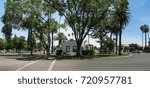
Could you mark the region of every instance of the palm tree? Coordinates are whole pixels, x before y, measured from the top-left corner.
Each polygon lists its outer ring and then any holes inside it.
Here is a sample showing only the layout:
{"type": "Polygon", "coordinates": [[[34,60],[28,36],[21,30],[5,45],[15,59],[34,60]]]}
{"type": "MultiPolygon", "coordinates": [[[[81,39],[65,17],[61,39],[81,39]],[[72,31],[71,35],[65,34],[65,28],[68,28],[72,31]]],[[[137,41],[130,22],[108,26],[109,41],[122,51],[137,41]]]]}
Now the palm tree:
{"type": "Polygon", "coordinates": [[[144,26],[143,24],[140,28],[140,29],[142,32],[142,50],[143,48],[143,38],[144,30],[143,32],[144,28],[144,26]]]}
{"type": "Polygon", "coordinates": [[[119,27],[119,31],[118,29],[119,33],[118,31],[119,35],[119,55],[121,55],[121,51],[122,37],[122,30],[124,27],[125,26],[126,26],[129,20],[129,14],[130,14],[128,6],[129,5],[128,0],[119,0],[119,1],[116,7],[115,16],[116,22],[117,20],[117,24],[119,27]]]}
{"type": "Polygon", "coordinates": [[[58,44],[59,48],[61,47],[61,43],[66,40],[67,40],[67,37],[63,34],[65,33],[59,33],[55,38],[55,40],[58,40],[58,44]]]}
{"type": "Polygon", "coordinates": [[[145,33],[145,47],[147,47],[147,33],[149,32],[149,28],[148,25],[145,24],[141,26],[141,29],[142,33],[145,33]]]}
{"type": "MultiPolygon", "coordinates": [[[[111,31],[115,36],[115,47],[116,49],[115,54],[119,53],[117,52],[118,50],[118,37],[119,29],[116,23],[117,22],[113,22],[113,29],[112,27],[111,31]]],[[[114,21],[115,21],[115,20],[114,19],[114,21]]]]}
{"type": "MultiPolygon", "coordinates": [[[[112,18],[111,21],[112,19],[111,26],[112,26],[110,31],[111,33],[111,34],[115,35],[115,38],[112,40],[115,40],[115,47],[116,49],[115,54],[119,53],[117,52],[118,50],[118,39],[119,29],[118,20],[116,16],[116,14],[113,14],[112,18]]],[[[114,13],[116,13],[115,11],[114,13]]]]}

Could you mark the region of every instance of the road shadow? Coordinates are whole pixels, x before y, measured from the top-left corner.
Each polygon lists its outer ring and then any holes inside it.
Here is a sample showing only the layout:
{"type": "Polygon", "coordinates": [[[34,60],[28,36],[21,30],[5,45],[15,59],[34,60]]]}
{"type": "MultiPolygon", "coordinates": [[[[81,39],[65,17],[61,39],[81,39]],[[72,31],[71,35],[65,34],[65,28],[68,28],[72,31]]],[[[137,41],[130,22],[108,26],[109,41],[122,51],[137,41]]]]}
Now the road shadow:
{"type": "Polygon", "coordinates": [[[18,56],[13,59],[24,61],[31,61],[40,60],[38,58],[26,57],[22,56],[18,56]]]}
{"type": "Polygon", "coordinates": [[[6,57],[9,56],[19,56],[19,54],[0,54],[0,56],[6,57]]]}
{"type": "Polygon", "coordinates": [[[38,58],[30,56],[18,56],[14,58],[17,60],[27,61],[31,61],[42,60],[53,60],[55,59],[45,58],[38,58]]]}
{"type": "Polygon", "coordinates": [[[12,59],[25,61],[32,61],[39,60],[39,58],[26,57],[18,54],[16,55],[0,55],[1,58],[6,59],[12,59]]]}

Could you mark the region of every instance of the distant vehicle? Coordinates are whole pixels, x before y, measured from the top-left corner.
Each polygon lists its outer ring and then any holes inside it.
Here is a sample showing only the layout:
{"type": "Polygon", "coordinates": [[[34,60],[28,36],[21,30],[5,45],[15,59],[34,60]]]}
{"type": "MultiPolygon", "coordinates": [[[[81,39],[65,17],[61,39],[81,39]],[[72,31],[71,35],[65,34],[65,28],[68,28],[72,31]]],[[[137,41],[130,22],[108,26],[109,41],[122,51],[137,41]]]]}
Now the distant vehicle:
{"type": "Polygon", "coordinates": [[[132,51],[132,53],[141,53],[143,52],[139,50],[136,50],[132,51]]]}

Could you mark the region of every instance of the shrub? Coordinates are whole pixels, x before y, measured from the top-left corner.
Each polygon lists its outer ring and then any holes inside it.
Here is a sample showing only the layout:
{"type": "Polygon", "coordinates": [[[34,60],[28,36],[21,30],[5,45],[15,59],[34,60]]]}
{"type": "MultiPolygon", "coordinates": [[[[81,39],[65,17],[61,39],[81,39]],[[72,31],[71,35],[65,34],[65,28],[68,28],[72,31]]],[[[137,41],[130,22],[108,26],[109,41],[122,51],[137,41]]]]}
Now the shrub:
{"type": "Polygon", "coordinates": [[[91,56],[95,56],[95,50],[94,49],[92,50],[82,50],[82,54],[85,55],[91,56]]]}

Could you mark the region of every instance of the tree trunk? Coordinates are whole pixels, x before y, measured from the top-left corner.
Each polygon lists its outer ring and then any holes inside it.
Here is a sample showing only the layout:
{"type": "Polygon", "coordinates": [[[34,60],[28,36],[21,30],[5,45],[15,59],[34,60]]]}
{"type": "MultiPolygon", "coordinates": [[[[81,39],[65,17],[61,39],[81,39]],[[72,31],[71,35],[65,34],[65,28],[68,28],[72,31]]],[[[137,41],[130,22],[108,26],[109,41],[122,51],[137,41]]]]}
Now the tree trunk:
{"type": "Polygon", "coordinates": [[[147,35],[145,31],[145,47],[147,47],[147,35]]]}
{"type": "Polygon", "coordinates": [[[33,49],[31,49],[30,54],[32,57],[33,53],[33,49]]]}
{"type": "Polygon", "coordinates": [[[150,48],[150,40],[149,31],[148,34],[148,45],[150,48]]]}
{"type": "Polygon", "coordinates": [[[102,53],[102,48],[103,46],[102,43],[103,45],[102,40],[102,36],[100,39],[100,53],[102,53]]]}
{"type": "Polygon", "coordinates": [[[46,49],[47,55],[50,55],[50,32],[48,35],[48,41],[46,49]]]}
{"type": "Polygon", "coordinates": [[[54,44],[53,46],[54,40],[53,42],[54,38],[54,32],[52,32],[52,53],[51,51],[52,55],[54,51],[54,44]]]}
{"type": "Polygon", "coordinates": [[[122,52],[122,46],[121,48],[122,40],[122,30],[120,28],[119,35],[119,55],[122,55],[121,50],[122,52]]]}
{"type": "Polygon", "coordinates": [[[110,38],[111,40],[112,38],[112,33],[111,31],[110,38]]]}
{"type": "MultiPolygon", "coordinates": [[[[112,41],[112,33],[111,31],[110,38],[112,41]]],[[[111,54],[111,50],[109,46],[109,54],[111,54]]]]}
{"type": "Polygon", "coordinates": [[[142,51],[144,51],[143,48],[144,50],[143,43],[143,31],[142,34],[142,51]]]}
{"type": "Polygon", "coordinates": [[[34,43],[33,39],[34,41],[33,37],[32,28],[31,31],[31,55],[33,55],[33,50],[34,48],[33,41],[34,43]]]}
{"type": "Polygon", "coordinates": [[[46,54],[49,55],[50,55],[50,50],[47,46],[46,50],[46,54]]]}
{"type": "Polygon", "coordinates": [[[28,43],[30,51],[30,55],[33,55],[33,36],[32,29],[29,29],[28,32],[28,43]]]}
{"type": "Polygon", "coordinates": [[[116,33],[116,52],[115,52],[117,55],[118,51],[118,33],[116,33]]]}
{"type": "MultiPolygon", "coordinates": [[[[48,32],[48,41],[46,51],[47,51],[47,55],[50,55],[50,42],[51,44],[50,32],[48,32]]],[[[48,11],[48,25],[49,27],[47,28],[51,29],[51,24],[50,26],[51,22],[51,12],[48,11]]]]}
{"type": "Polygon", "coordinates": [[[100,51],[98,52],[102,53],[102,42],[100,42],[100,51]]]}
{"type": "Polygon", "coordinates": [[[79,59],[82,55],[82,51],[81,44],[83,43],[77,42],[77,57],[79,57],[79,59]]]}
{"type": "Polygon", "coordinates": [[[59,49],[61,49],[62,40],[60,39],[58,43],[59,49]]]}

